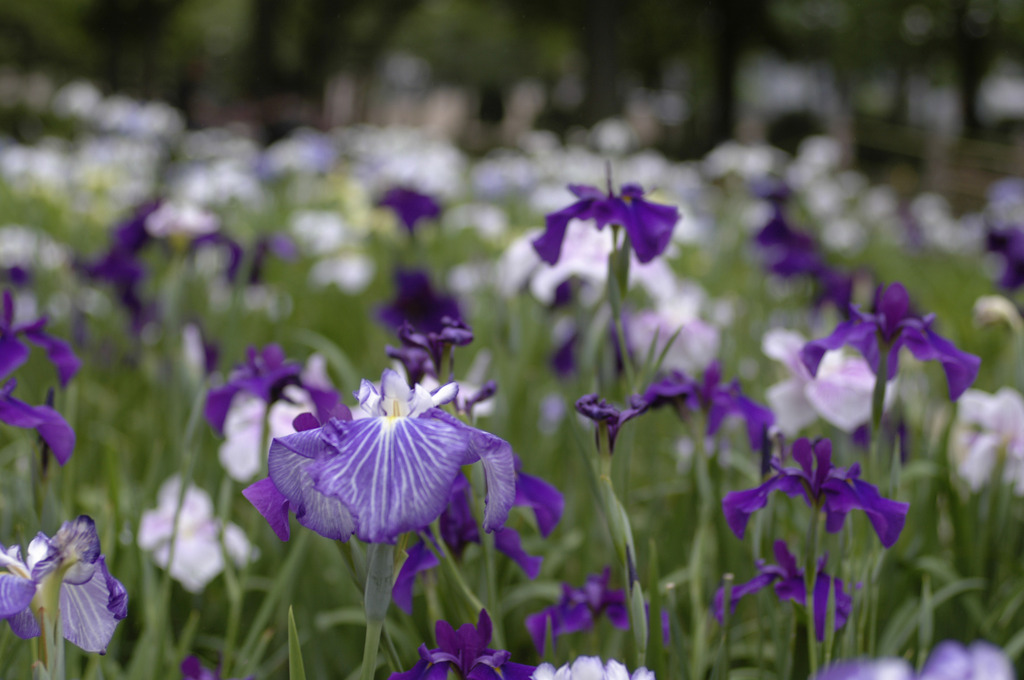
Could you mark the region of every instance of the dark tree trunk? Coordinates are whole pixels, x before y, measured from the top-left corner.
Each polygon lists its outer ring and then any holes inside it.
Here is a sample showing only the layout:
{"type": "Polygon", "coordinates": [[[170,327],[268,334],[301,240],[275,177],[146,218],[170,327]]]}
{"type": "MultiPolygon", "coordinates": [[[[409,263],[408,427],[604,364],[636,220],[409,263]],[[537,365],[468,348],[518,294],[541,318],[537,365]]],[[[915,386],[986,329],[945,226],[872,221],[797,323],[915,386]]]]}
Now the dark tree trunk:
{"type": "Polygon", "coordinates": [[[985,69],[985,42],[983,35],[985,27],[979,26],[968,14],[968,3],[964,0],[955,3],[954,17],[956,25],[956,51],[959,65],[960,77],[959,83],[961,116],[965,131],[970,133],[979,131],[982,127],[978,116],[977,105],[979,92],[985,69]]]}

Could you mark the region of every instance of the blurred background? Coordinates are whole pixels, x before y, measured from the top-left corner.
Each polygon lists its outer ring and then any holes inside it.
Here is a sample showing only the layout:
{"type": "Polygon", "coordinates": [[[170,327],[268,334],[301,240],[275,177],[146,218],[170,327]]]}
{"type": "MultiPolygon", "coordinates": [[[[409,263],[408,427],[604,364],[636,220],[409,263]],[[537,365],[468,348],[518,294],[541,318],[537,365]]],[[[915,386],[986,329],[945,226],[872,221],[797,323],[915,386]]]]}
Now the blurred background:
{"type": "Polygon", "coordinates": [[[885,168],[887,181],[925,186],[966,202],[982,196],[992,179],[1024,168],[1024,0],[45,0],[4,0],[0,5],[0,134],[27,143],[55,130],[51,102],[61,87],[83,78],[104,93],[167,102],[180,110],[188,127],[232,126],[267,144],[304,125],[324,129],[358,123],[413,125],[454,140],[473,154],[512,144],[528,129],[550,129],[571,141],[598,122],[615,117],[628,122],[633,144],[654,147],[675,158],[700,155],[724,140],[767,141],[790,151],[809,134],[833,134],[862,166],[885,168]]]}

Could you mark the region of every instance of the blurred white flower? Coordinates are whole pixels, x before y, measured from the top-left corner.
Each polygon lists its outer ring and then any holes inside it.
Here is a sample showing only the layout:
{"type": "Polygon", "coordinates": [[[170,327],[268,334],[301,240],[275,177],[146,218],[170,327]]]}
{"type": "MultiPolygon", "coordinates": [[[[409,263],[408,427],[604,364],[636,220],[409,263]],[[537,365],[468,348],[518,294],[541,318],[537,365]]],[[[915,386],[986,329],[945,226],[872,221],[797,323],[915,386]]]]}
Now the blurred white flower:
{"type": "Polygon", "coordinates": [[[193,484],[186,489],[179,513],[178,504],[181,493],[181,479],[175,475],[164,483],[158,493],[158,508],[143,513],[138,530],[138,546],[145,551],[152,551],[154,561],[162,568],[167,568],[170,560],[169,574],[189,592],[200,593],[224,568],[224,552],[238,566],[257,557],[257,550],[251,545],[242,529],[231,522],[223,527],[215,515],[210,495],[193,484]]]}
{"type": "Polygon", "coordinates": [[[952,450],[959,474],[975,492],[989,482],[1000,458],[1004,458],[1003,479],[1013,484],[1016,495],[1024,495],[1024,399],[1018,391],[1005,386],[993,395],[974,389],[967,389],[957,402],[957,416],[951,436],[952,450]]]}
{"type": "MultiPolygon", "coordinates": [[[[800,351],[807,341],[800,333],[782,329],[771,329],[763,336],[762,349],[765,355],[784,364],[790,374],[790,378],[769,388],[765,396],[776,417],[776,425],[786,436],[793,436],[820,417],[848,434],[871,419],[872,397],[876,378],[868,362],[858,355],[846,354],[840,349],[825,352],[816,376],[812,376],[800,358],[800,351]]],[[[887,403],[894,396],[893,381],[886,388],[887,403]]]]}
{"type": "Polygon", "coordinates": [[[220,226],[219,219],[211,213],[193,204],[185,203],[165,202],[145,219],[145,229],[150,236],[160,239],[175,237],[184,237],[190,239],[216,232],[220,226]]]}
{"type": "Polygon", "coordinates": [[[532,680],[656,680],[653,672],[644,667],[638,668],[631,676],[623,664],[616,660],[609,660],[605,665],[599,657],[591,657],[583,656],[578,658],[570,664],[566,664],[556,670],[550,663],[540,664],[531,676],[532,680]]]}

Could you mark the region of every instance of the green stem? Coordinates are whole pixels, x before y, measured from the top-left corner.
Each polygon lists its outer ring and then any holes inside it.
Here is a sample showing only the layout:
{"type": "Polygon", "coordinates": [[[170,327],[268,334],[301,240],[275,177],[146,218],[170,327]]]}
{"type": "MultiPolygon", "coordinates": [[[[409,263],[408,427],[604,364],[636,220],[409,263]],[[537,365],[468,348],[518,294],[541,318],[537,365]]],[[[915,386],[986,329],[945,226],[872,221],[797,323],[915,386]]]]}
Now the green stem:
{"type": "Polygon", "coordinates": [[[817,503],[812,508],[813,516],[808,530],[807,547],[807,553],[805,557],[805,576],[807,631],[808,657],[812,676],[818,671],[818,648],[815,629],[814,602],[814,593],[817,575],[817,564],[816,557],[819,534],[820,519],[821,515],[817,503]]]}
{"type": "Polygon", "coordinates": [[[360,680],[372,680],[376,669],[380,638],[390,601],[394,578],[394,546],[386,543],[370,543],[367,550],[368,556],[367,575],[364,596],[364,605],[367,625],[363,659],[360,680]]]}
{"type": "Polygon", "coordinates": [[[887,365],[889,349],[888,345],[879,338],[879,358],[875,384],[872,397],[872,421],[871,438],[868,473],[877,484],[881,479],[881,470],[882,422],[884,411],[884,405],[888,371],[887,365]]]}

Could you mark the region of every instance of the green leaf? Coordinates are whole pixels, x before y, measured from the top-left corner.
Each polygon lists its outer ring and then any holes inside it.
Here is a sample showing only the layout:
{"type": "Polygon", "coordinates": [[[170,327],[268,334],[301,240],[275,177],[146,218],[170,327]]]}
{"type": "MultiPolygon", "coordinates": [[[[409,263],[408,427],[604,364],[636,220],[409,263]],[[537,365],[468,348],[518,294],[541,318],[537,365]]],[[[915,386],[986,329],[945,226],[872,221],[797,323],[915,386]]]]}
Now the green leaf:
{"type": "Polygon", "coordinates": [[[305,680],[305,675],[300,644],[293,613],[293,608],[289,606],[288,616],[289,676],[289,680],[305,680]]]}

